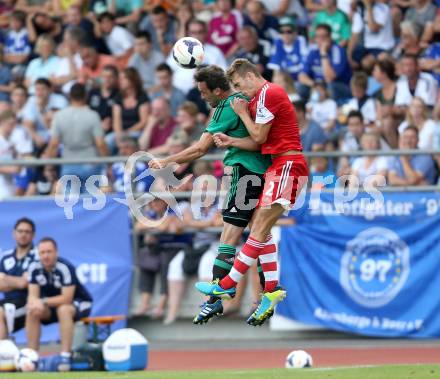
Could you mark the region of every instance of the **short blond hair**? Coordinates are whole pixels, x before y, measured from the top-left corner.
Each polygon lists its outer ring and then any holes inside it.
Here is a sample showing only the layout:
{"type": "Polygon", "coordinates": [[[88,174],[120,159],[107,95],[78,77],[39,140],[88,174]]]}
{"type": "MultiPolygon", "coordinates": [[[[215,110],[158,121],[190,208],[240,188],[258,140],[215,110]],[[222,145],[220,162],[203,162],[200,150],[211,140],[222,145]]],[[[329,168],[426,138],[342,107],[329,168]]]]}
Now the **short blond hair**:
{"type": "Polygon", "coordinates": [[[38,37],[38,38],[35,45],[35,51],[39,56],[41,53],[41,46],[44,42],[48,42],[51,44],[52,48],[52,53],[54,52],[55,44],[54,40],[50,35],[46,34],[43,34],[38,37]]]}
{"type": "Polygon", "coordinates": [[[233,76],[236,74],[240,77],[244,77],[247,73],[252,73],[256,76],[258,77],[262,77],[256,65],[255,65],[251,62],[249,60],[240,58],[241,59],[235,59],[227,71],[227,77],[229,81],[231,81],[233,76]]]}

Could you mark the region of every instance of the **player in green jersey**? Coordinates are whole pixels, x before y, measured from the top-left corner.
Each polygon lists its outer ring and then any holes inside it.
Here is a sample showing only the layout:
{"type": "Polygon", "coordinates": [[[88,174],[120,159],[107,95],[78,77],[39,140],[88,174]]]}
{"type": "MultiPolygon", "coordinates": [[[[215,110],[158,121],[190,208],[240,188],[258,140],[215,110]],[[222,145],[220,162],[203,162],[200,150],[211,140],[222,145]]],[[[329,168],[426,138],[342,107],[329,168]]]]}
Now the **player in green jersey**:
{"type": "MultiPolygon", "coordinates": [[[[231,100],[242,95],[233,91],[223,69],[217,66],[212,65],[200,68],[196,71],[195,78],[199,90],[203,99],[209,103],[215,110],[205,131],[199,141],[181,152],[159,160],[153,160],[149,162],[150,168],[158,169],[173,163],[180,164],[193,161],[205,155],[214,144],[214,135],[219,132],[235,138],[236,146],[228,148],[224,157],[224,165],[231,167],[231,182],[227,197],[227,202],[222,212],[224,224],[217,256],[213,268],[213,280],[219,280],[226,276],[232,267],[236,252],[236,246],[240,240],[244,230],[250,221],[264,185],[263,174],[271,163],[271,156],[261,154],[259,145],[251,139],[246,128],[240,119],[230,106],[231,100]]],[[[203,324],[215,315],[221,315],[223,311],[222,301],[223,293],[218,296],[212,296],[202,307],[201,312],[192,320],[196,324],[203,324]]],[[[264,289],[264,278],[259,264],[260,281],[264,289]]]]}

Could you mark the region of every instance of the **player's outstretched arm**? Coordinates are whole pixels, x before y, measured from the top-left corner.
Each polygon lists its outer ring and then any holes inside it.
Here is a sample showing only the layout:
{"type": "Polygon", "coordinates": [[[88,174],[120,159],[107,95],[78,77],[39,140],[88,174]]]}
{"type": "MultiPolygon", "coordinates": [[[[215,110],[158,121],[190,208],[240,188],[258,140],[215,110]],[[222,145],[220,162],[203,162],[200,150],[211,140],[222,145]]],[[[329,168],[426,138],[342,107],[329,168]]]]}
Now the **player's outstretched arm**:
{"type": "Polygon", "coordinates": [[[184,163],[191,162],[205,155],[208,151],[214,144],[213,138],[211,134],[204,132],[199,141],[184,150],[180,152],[163,159],[152,160],[148,162],[150,168],[159,169],[165,167],[171,163],[176,163],[180,164],[184,163]]]}
{"type": "Polygon", "coordinates": [[[225,148],[234,147],[244,150],[251,151],[260,151],[261,145],[257,143],[250,137],[238,138],[229,136],[223,133],[215,133],[214,136],[214,141],[217,147],[221,148],[225,148]]]}

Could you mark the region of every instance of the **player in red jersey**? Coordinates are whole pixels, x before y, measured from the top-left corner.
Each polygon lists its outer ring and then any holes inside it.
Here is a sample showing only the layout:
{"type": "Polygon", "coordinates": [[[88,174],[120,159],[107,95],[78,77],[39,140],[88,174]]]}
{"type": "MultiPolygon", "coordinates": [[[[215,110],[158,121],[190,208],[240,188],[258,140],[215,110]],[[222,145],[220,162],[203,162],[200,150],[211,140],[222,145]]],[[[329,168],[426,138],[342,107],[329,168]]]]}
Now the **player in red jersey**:
{"type": "MultiPolygon", "coordinates": [[[[247,97],[251,99],[249,103],[242,99],[234,99],[231,105],[236,114],[241,118],[253,140],[260,145],[262,154],[270,154],[272,158],[272,164],[265,173],[265,185],[259,200],[258,208],[254,214],[250,235],[246,243],[239,253],[229,274],[218,283],[197,283],[196,287],[205,294],[224,293],[230,296],[239,281],[256,260],[260,258],[266,283],[259,306],[249,319],[248,323],[252,324],[255,320],[262,321],[271,315],[276,304],[286,296],[286,292],[278,286],[276,252],[265,254],[265,242],[270,234],[271,229],[287,208],[294,204],[298,192],[307,181],[309,173],[306,161],[302,153],[299,128],[295,111],[284,89],[277,85],[266,81],[260,74],[256,66],[245,59],[237,59],[232,64],[227,73],[234,87],[247,97]]],[[[225,146],[232,142],[231,137],[223,136],[219,138],[225,146]]]]}

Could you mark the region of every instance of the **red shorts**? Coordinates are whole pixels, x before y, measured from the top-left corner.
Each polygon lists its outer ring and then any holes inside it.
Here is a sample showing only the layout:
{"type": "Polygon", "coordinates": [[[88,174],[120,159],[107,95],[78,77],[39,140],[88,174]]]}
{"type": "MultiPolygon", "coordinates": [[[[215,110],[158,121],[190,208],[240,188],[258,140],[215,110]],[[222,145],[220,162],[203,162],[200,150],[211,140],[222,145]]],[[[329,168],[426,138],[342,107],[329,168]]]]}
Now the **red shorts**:
{"type": "Polygon", "coordinates": [[[259,200],[258,207],[266,207],[276,203],[280,204],[285,207],[291,207],[295,202],[297,196],[300,192],[302,188],[307,182],[309,176],[309,172],[306,160],[301,153],[296,155],[291,155],[281,156],[273,159],[272,164],[267,170],[264,176],[265,180],[264,187],[259,200]]]}

